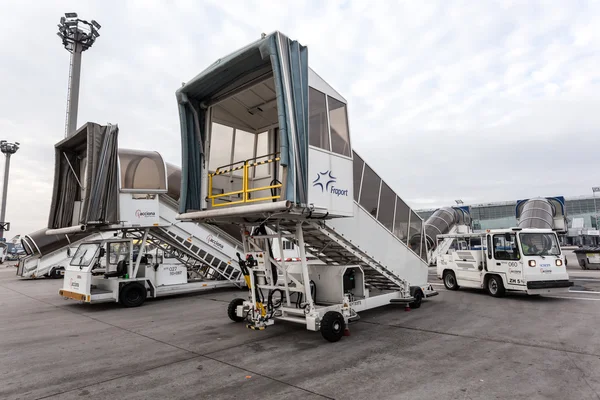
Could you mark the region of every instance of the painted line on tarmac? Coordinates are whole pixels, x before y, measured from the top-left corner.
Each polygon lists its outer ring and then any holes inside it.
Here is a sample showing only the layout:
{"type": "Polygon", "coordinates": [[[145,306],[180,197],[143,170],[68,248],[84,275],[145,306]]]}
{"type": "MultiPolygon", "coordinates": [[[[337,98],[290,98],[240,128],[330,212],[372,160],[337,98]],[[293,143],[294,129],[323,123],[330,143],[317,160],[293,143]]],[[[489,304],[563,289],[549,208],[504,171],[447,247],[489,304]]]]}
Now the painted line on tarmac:
{"type": "Polygon", "coordinates": [[[583,291],[573,290],[569,290],[569,293],[576,293],[593,294],[600,294],[600,291],[583,291]]]}
{"type": "Polygon", "coordinates": [[[574,297],[570,297],[556,296],[544,295],[544,297],[547,297],[561,299],[571,299],[575,300],[594,301],[600,301],[600,298],[592,298],[574,297]]]}
{"type": "MultiPolygon", "coordinates": [[[[568,299],[583,300],[600,301],[600,298],[595,298],[573,297],[553,296],[551,295],[544,295],[544,297],[561,298],[568,299]]],[[[588,294],[595,295],[600,294],[600,291],[569,291],[569,293],[582,294],[588,294]]],[[[443,287],[444,285],[445,284],[435,283],[429,283],[430,285],[435,286],[443,287]]]]}

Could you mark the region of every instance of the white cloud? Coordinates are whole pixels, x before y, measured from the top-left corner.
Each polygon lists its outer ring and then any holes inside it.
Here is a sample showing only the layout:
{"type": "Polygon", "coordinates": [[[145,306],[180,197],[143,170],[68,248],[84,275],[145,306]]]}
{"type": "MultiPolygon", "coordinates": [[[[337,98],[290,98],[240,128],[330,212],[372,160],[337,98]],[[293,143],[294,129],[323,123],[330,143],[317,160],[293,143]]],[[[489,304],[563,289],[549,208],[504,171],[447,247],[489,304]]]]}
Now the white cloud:
{"type": "Polygon", "coordinates": [[[180,164],[179,123],[174,90],[216,60],[260,37],[260,33],[279,30],[308,46],[311,67],[348,99],[354,147],[406,201],[416,208],[451,204],[456,197],[473,202],[514,199],[532,195],[583,195],[599,181],[595,149],[599,148],[600,62],[600,2],[449,1],[425,2],[306,1],[302,2],[193,0],[165,1],[134,0],[126,2],[57,1],[49,2],[14,0],[0,3],[0,15],[8,16],[0,27],[0,47],[4,59],[0,66],[0,130],[4,139],[21,141],[23,148],[13,157],[8,212],[14,233],[27,233],[44,226],[47,217],[54,164],[53,144],[63,138],[69,58],[54,32],[62,11],[76,11],[84,18],[94,18],[102,24],[101,35],[94,47],[84,54],[79,117],[80,124],[86,121],[119,123],[121,147],[160,150],[169,162],[180,164]]]}

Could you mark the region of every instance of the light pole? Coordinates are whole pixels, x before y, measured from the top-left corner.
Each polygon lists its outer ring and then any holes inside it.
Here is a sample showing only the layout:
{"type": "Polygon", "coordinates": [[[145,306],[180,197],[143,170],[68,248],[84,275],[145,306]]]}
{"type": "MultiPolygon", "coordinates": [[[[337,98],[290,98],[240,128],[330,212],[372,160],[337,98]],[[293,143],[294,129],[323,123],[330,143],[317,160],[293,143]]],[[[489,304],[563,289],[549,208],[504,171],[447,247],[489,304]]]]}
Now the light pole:
{"type": "Polygon", "coordinates": [[[2,202],[0,212],[0,239],[4,239],[4,231],[8,231],[10,227],[10,223],[6,222],[5,219],[9,174],[10,164],[10,159],[13,154],[15,154],[18,149],[20,144],[18,142],[12,143],[7,142],[5,139],[0,142],[0,151],[6,156],[5,162],[4,179],[3,183],[2,202]]]}
{"type": "Polygon", "coordinates": [[[594,213],[595,229],[598,229],[598,217],[596,205],[596,198],[595,194],[596,192],[600,192],[600,187],[592,187],[594,202],[594,213]]]}
{"type": "Polygon", "coordinates": [[[57,34],[61,39],[64,46],[71,54],[70,73],[67,100],[67,109],[65,127],[65,137],[72,135],[76,130],[79,93],[79,89],[81,65],[81,58],[82,52],[88,49],[92,46],[99,35],[98,30],[102,27],[94,20],[88,21],[79,19],[76,13],[65,13],[65,16],[61,18],[58,26],[59,30],[57,34]]]}

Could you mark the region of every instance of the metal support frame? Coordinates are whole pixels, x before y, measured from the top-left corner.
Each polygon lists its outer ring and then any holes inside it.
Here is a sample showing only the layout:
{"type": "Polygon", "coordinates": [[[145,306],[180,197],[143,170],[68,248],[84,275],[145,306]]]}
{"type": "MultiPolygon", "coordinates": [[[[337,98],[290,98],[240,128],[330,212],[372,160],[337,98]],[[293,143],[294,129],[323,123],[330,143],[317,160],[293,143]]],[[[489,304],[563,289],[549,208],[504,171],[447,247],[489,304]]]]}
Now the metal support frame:
{"type": "MultiPolygon", "coordinates": [[[[410,287],[408,283],[392,276],[386,271],[377,267],[373,261],[362,261],[369,267],[377,270],[388,279],[396,284],[394,289],[384,291],[374,296],[369,296],[369,291],[365,286],[364,297],[352,302],[346,293],[342,302],[334,304],[324,304],[316,305],[311,295],[309,269],[306,255],[305,228],[313,230],[319,226],[314,223],[307,223],[302,221],[280,225],[285,221],[280,221],[275,225],[277,230],[275,234],[269,234],[251,235],[247,233],[243,236],[244,252],[249,253],[261,252],[264,256],[265,268],[258,270],[251,266],[248,268],[250,285],[248,299],[238,311],[238,316],[248,318],[249,328],[261,330],[279,320],[305,324],[308,330],[319,330],[321,317],[328,311],[336,311],[342,314],[346,322],[355,316],[358,312],[392,303],[408,303],[414,300],[410,293],[410,287]],[[301,281],[288,274],[288,265],[284,258],[279,262],[270,256],[265,245],[267,240],[272,239],[278,240],[280,249],[283,250],[283,238],[295,238],[299,248],[301,269],[300,273],[301,281]],[[281,306],[276,310],[264,311],[267,306],[261,303],[257,295],[257,290],[281,290],[284,294],[281,306]],[[284,283],[273,284],[273,276],[269,265],[275,265],[277,271],[282,273],[284,277],[284,283]],[[304,299],[300,309],[293,307],[290,298],[293,293],[302,293],[304,299]]],[[[347,251],[355,252],[340,240],[336,242],[347,251]]],[[[363,254],[356,254],[356,257],[365,258],[363,254]]],[[[245,225],[242,232],[247,232],[245,225]]]]}

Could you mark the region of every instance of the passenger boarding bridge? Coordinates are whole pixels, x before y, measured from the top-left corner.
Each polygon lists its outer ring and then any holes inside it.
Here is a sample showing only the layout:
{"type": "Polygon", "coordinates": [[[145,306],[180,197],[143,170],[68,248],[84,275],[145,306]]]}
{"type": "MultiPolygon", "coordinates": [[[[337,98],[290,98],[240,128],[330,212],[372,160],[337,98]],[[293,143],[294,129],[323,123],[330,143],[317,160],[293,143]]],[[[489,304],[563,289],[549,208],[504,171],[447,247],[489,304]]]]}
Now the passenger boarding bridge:
{"type": "MultiPolygon", "coordinates": [[[[179,220],[207,222],[221,226],[235,226],[242,229],[246,255],[257,251],[265,255],[267,268],[247,279],[256,280],[259,288],[271,290],[278,287],[276,270],[284,275],[286,300],[292,292],[301,292],[306,303],[308,326],[319,319],[319,294],[315,302],[309,288],[310,273],[306,264],[306,254],[312,254],[328,266],[361,266],[366,289],[379,294],[393,291],[394,299],[412,301],[416,292],[420,296],[431,289],[427,282],[427,250],[422,220],[368,164],[353,150],[347,113],[347,101],[307,65],[308,49],[276,31],[216,62],[177,91],[182,135],[182,184],[179,220]],[[299,246],[302,271],[296,280],[285,264],[272,258],[270,241],[288,239],[299,246]]],[[[294,319],[294,311],[287,309],[278,317],[294,319]]],[[[360,297],[366,300],[370,297],[361,291],[360,297]]],[[[255,328],[263,322],[253,321],[255,328]]]]}

